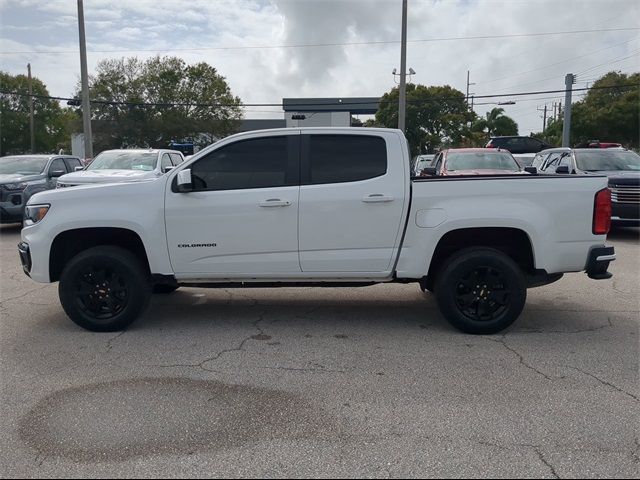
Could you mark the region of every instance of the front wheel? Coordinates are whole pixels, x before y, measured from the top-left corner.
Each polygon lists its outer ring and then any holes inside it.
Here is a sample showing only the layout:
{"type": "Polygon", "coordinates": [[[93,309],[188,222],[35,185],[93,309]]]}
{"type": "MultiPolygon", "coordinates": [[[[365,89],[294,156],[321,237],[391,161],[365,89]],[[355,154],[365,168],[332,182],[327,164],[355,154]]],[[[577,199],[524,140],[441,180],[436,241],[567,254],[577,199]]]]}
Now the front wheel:
{"type": "Polygon", "coordinates": [[[147,274],[137,258],[130,252],[122,248],[111,246],[97,246],[82,252],[71,259],[62,272],[59,285],[59,297],[64,310],[73,322],[86,329],[98,332],[105,332],[122,330],[132,323],[146,309],[151,293],[151,286],[147,274]]]}
{"type": "Polygon", "coordinates": [[[522,270],[511,258],[498,250],[487,248],[471,248],[460,251],[448,259],[437,277],[435,293],[442,313],[452,325],[464,332],[474,334],[490,334],[498,332],[510,326],[521,314],[526,300],[526,282],[522,270]]]}

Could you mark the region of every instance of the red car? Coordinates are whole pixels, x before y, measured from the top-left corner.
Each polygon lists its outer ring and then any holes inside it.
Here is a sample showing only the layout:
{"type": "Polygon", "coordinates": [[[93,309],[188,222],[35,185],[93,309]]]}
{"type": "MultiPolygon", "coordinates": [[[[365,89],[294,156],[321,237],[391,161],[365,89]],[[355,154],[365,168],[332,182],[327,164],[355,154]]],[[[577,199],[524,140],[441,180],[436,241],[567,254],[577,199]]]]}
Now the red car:
{"type": "Polygon", "coordinates": [[[451,149],[445,150],[437,154],[430,167],[422,170],[421,176],[435,175],[444,176],[478,175],[527,174],[519,163],[515,159],[510,152],[505,150],[488,148],[466,148],[462,149],[451,149]]]}

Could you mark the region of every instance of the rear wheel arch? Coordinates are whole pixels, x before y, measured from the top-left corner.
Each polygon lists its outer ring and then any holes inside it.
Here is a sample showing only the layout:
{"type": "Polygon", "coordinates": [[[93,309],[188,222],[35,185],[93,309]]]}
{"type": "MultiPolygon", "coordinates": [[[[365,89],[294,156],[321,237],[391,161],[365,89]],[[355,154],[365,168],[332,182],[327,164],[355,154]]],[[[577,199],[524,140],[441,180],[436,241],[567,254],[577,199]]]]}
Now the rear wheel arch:
{"type": "Polygon", "coordinates": [[[433,290],[439,272],[442,267],[451,256],[462,250],[475,247],[480,248],[491,248],[499,251],[510,257],[522,270],[526,274],[532,274],[535,270],[535,254],[532,241],[528,233],[521,229],[509,227],[475,227],[452,230],[444,234],[439,240],[432,256],[427,275],[423,278],[422,282],[428,290],[433,290]]]}

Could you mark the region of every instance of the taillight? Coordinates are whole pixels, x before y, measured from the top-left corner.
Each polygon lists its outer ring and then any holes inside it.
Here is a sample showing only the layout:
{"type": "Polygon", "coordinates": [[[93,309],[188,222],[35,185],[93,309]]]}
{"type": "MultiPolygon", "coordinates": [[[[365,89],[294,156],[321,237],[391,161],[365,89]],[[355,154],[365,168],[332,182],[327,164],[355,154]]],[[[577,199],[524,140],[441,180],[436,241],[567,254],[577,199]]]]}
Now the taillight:
{"type": "Polygon", "coordinates": [[[611,202],[611,194],[610,189],[606,188],[596,193],[595,198],[592,233],[596,235],[605,235],[610,231],[612,209],[611,202]]]}

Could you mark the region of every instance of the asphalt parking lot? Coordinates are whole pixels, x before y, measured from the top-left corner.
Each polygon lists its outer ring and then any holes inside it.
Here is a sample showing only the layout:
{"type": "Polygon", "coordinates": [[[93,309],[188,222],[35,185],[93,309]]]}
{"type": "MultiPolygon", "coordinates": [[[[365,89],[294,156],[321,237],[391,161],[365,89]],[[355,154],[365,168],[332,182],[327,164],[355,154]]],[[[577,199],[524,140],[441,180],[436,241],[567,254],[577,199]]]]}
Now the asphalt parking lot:
{"type": "Polygon", "coordinates": [[[155,296],[147,313],[124,333],[97,334],[84,331],[67,319],[57,299],[57,284],[35,284],[22,273],[17,253],[19,227],[0,226],[0,360],[2,380],[0,470],[1,477],[182,477],[186,476],[343,477],[638,477],[640,465],[638,363],[640,308],[640,230],[619,229],[609,237],[619,256],[611,268],[614,280],[596,282],[581,274],[570,274],[555,284],[530,291],[525,313],[504,335],[472,336],[454,331],[438,312],[433,298],[413,285],[382,285],[356,289],[270,289],[224,290],[182,289],[168,296],[155,296]]]}

